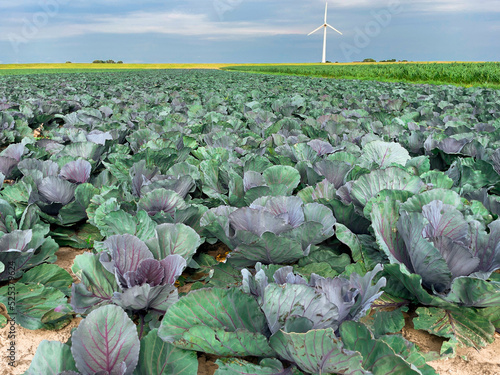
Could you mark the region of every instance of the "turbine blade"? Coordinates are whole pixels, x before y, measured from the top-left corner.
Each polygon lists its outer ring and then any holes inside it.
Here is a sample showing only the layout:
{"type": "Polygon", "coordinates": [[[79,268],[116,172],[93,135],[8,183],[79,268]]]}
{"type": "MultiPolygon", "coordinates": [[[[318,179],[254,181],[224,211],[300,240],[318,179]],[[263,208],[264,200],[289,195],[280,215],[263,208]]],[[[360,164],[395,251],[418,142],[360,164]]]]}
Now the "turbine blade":
{"type": "Polygon", "coordinates": [[[326,25],[327,21],[327,3],[326,1],[325,8],[325,15],[324,22],[326,25]]]}
{"type": "Polygon", "coordinates": [[[316,29],[308,34],[308,36],[316,32],[317,31],[319,31],[322,27],[323,29],[324,25],[322,25],[316,29]]]}
{"type": "Polygon", "coordinates": [[[330,25],[328,24],[325,25],[329,27],[341,35],[344,35],[342,33],[330,25]]]}

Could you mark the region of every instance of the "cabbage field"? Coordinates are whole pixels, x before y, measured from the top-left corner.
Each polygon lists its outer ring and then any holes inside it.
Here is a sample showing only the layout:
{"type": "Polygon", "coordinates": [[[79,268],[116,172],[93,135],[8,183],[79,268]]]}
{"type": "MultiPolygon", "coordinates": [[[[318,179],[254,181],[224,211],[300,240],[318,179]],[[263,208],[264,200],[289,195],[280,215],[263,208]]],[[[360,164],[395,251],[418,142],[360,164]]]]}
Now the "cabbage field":
{"type": "Polygon", "coordinates": [[[425,353],[401,335],[405,322],[444,339],[439,355],[452,358],[460,347],[482,348],[493,342],[500,325],[500,92],[492,89],[260,75],[236,72],[172,70],[61,74],[0,77],[0,300],[9,316],[0,315],[0,327],[16,324],[31,330],[56,330],[68,325],[76,315],[84,318],[67,343],[42,341],[26,374],[167,374],[196,375],[199,355],[216,356],[216,374],[288,375],[293,374],[437,374],[426,362],[438,356],[425,353]],[[54,264],[59,245],[88,250],[75,258],[71,271],[80,281],[74,284],[70,272],[54,264]]]}

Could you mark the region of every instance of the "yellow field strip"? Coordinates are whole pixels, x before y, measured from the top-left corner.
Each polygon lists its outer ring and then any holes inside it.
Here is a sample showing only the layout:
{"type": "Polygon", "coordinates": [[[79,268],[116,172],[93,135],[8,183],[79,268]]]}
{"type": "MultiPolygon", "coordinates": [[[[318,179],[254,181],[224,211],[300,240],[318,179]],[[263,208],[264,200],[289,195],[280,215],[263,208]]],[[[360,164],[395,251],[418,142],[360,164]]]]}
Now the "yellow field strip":
{"type": "Polygon", "coordinates": [[[227,66],[236,65],[234,64],[108,64],[86,63],[62,63],[58,64],[0,64],[0,69],[69,69],[67,70],[76,69],[87,69],[92,70],[96,69],[101,70],[110,69],[114,70],[119,69],[175,69],[216,69],[227,66]]]}
{"type": "MultiPolygon", "coordinates": [[[[270,64],[264,63],[260,64],[245,64],[223,63],[195,64],[116,64],[79,63],[62,63],[52,64],[37,63],[33,64],[0,64],[0,70],[5,69],[90,69],[88,70],[97,69],[101,70],[108,69],[142,69],[217,69],[229,66],[269,66],[292,65],[301,65],[305,66],[310,65],[320,65],[320,63],[280,63],[270,64]]],[[[405,64],[416,63],[420,64],[441,63],[445,64],[454,62],[391,62],[387,63],[385,62],[367,63],[355,62],[353,63],[328,63],[324,65],[356,65],[379,64],[405,64]]]]}

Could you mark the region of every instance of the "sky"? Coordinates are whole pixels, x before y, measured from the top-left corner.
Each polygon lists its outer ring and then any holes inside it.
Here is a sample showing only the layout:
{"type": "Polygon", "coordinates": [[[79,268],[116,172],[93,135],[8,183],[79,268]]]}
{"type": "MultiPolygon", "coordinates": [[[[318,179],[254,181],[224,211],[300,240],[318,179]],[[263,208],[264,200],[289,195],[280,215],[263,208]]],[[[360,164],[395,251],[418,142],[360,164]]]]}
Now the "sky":
{"type": "MultiPolygon", "coordinates": [[[[28,63],[91,62],[96,59],[122,61],[126,63],[283,63],[320,62],[322,56],[323,30],[309,36],[307,34],[323,24],[325,0],[147,0],[141,1],[117,0],[0,0],[0,63],[28,63]]],[[[366,58],[418,61],[500,61],[500,0],[328,0],[328,23],[344,34],[340,35],[328,28],[326,60],[342,62],[360,61],[366,58]]]]}

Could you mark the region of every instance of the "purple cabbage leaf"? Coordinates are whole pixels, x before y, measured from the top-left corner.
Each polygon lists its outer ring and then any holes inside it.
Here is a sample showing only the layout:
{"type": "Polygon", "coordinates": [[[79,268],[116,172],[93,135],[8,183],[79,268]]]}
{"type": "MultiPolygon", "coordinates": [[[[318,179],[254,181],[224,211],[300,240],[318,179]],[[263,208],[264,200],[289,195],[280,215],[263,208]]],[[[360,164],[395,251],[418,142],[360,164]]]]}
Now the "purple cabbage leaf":
{"type": "Polygon", "coordinates": [[[130,171],[131,178],[132,192],[135,196],[141,197],[146,194],[158,189],[164,189],[173,191],[178,194],[184,199],[188,193],[192,191],[195,185],[194,179],[189,175],[182,174],[180,175],[163,175],[158,173],[159,169],[156,167],[147,167],[145,161],[141,160],[133,165],[130,171]]]}
{"type": "Polygon", "coordinates": [[[36,203],[45,214],[53,216],[58,215],[61,208],[71,202],[75,197],[75,193],[76,185],[58,177],[53,176],[49,176],[42,179],[38,185],[38,192],[33,192],[30,198],[30,202],[36,203]]]}
{"type": "Polygon", "coordinates": [[[32,242],[33,230],[28,230],[22,231],[18,229],[0,237],[0,261],[4,264],[5,268],[0,274],[0,280],[7,280],[11,274],[17,275],[34,255],[35,248],[28,245],[32,242]]]}
{"type": "Polygon", "coordinates": [[[403,206],[394,201],[388,200],[375,203],[371,215],[373,228],[378,244],[390,259],[391,263],[402,264],[410,274],[402,273],[401,277],[405,278],[412,274],[418,275],[421,279],[421,283],[432,295],[426,297],[421,290],[408,280],[407,285],[416,298],[426,304],[441,304],[430,296],[435,295],[445,301],[471,306],[486,307],[500,299],[496,291],[500,289],[500,283],[487,280],[492,272],[500,268],[500,220],[493,221],[486,232],[484,225],[475,220],[467,221],[463,214],[454,206],[439,200],[433,200],[421,206],[420,212],[415,199],[410,198],[403,206]],[[409,212],[402,208],[414,207],[416,211],[409,212]],[[476,286],[468,290],[462,286],[473,284],[476,286]]]}
{"type": "Polygon", "coordinates": [[[138,362],[140,347],[140,343],[135,325],[125,312],[119,306],[108,305],[99,308],[91,312],[80,324],[73,334],[71,349],[76,366],[82,374],[110,374],[131,375],[136,367],[138,362]]]}
{"type": "Polygon", "coordinates": [[[25,152],[25,148],[24,144],[18,143],[20,144],[12,144],[10,145],[0,153],[0,171],[4,176],[5,179],[11,177],[11,173],[21,160],[21,159],[25,152]]]}
{"type": "Polygon", "coordinates": [[[85,269],[80,268],[84,276],[81,284],[74,284],[72,303],[76,311],[87,311],[90,306],[86,303],[94,301],[108,303],[113,302],[126,309],[138,311],[143,310],[163,314],[178,298],[177,290],[174,284],[186,266],[186,259],[177,254],[170,254],[158,261],[144,242],[135,236],[128,234],[111,236],[103,242],[102,246],[105,250],[100,253],[98,263],[93,259],[88,260],[85,269]],[[103,275],[89,273],[92,269],[97,272],[100,268],[103,275]],[[89,289],[94,294],[86,293],[85,288],[89,289]],[[110,280],[111,276],[116,280],[110,280]]]}
{"type": "Polygon", "coordinates": [[[174,284],[186,266],[186,260],[179,255],[169,255],[160,261],[156,260],[143,241],[132,235],[127,234],[111,236],[104,242],[104,246],[108,248],[109,253],[103,252],[100,257],[100,261],[107,270],[114,273],[122,292],[114,292],[113,301],[125,308],[136,310],[150,310],[162,313],[167,310],[169,306],[177,300],[177,290],[174,284]]]}
{"type": "Polygon", "coordinates": [[[17,229],[16,216],[15,208],[10,205],[6,200],[0,199],[0,233],[7,233],[17,229]]]}
{"type": "Polygon", "coordinates": [[[352,168],[350,164],[342,161],[336,160],[331,160],[325,159],[314,164],[314,170],[321,175],[325,177],[325,179],[337,189],[345,184],[345,179],[348,173],[352,168]]]}
{"type": "Polygon", "coordinates": [[[100,254],[92,254],[87,252],[75,257],[74,263],[71,269],[80,281],[79,283],[73,283],[71,291],[71,305],[76,313],[88,313],[96,308],[113,302],[114,293],[121,290],[116,279],[115,274],[107,270],[100,261],[100,254]]]}
{"type": "Polygon", "coordinates": [[[244,267],[260,262],[267,264],[291,263],[301,258],[309,253],[311,247],[331,237],[334,233],[333,227],[336,221],[330,209],[325,206],[315,203],[304,204],[300,197],[266,196],[257,199],[250,206],[236,209],[226,206],[222,206],[208,211],[203,215],[200,224],[210,233],[234,250],[229,256],[234,265],[244,267]]]}
{"type": "Polygon", "coordinates": [[[59,172],[59,165],[56,163],[50,160],[41,161],[41,160],[29,158],[30,159],[24,159],[18,163],[18,168],[24,176],[31,176],[38,185],[45,177],[53,176],[57,176],[59,172]]]}
{"type": "Polygon", "coordinates": [[[89,181],[90,176],[92,167],[90,163],[85,160],[80,159],[78,160],[69,162],[62,167],[59,176],[70,182],[78,184],[84,183],[89,181]]]}
{"type": "Polygon", "coordinates": [[[256,298],[263,312],[272,335],[269,340],[270,345],[282,359],[296,364],[301,370],[313,373],[329,372],[327,373],[370,374],[362,367],[363,357],[356,351],[347,349],[336,333],[341,323],[356,321],[365,315],[373,302],[383,293],[379,290],[385,285],[386,279],[381,277],[374,286],[373,279],[382,269],[382,265],[377,265],[374,270],[361,277],[355,273],[351,274],[350,280],[343,278],[325,278],[312,274],[309,281],[299,275],[293,274],[293,267],[287,266],[276,270],[272,276],[274,282],[268,281],[269,271],[276,268],[262,266],[259,262],[255,268],[255,276],[247,269],[242,270],[243,280],[242,290],[256,298]]]}
{"type": "Polygon", "coordinates": [[[110,132],[104,132],[97,130],[93,130],[86,135],[86,139],[90,142],[100,145],[105,145],[106,141],[109,140],[113,140],[113,137],[110,132]]]}
{"type": "Polygon", "coordinates": [[[332,329],[316,329],[305,332],[291,332],[279,331],[271,337],[270,344],[280,357],[285,360],[295,364],[302,370],[308,373],[317,374],[348,374],[353,375],[358,374],[362,375],[364,374],[368,375],[373,373],[362,369],[363,358],[359,352],[346,349],[341,339],[337,337],[332,329]]]}
{"type": "Polygon", "coordinates": [[[172,224],[160,224],[156,227],[154,236],[145,242],[155,259],[160,260],[164,259],[170,255],[179,255],[189,264],[198,247],[202,244],[201,238],[194,229],[182,223],[172,224]]]}
{"type": "MultiPolygon", "coordinates": [[[[11,277],[17,278],[22,276],[25,271],[38,265],[44,263],[53,263],[56,259],[55,253],[59,248],[53,239],[47,236],[49,229],[47,225],[38,224],[37,219],[29,223],[27,218],[24,224],[22,221],[20,227],[31,226],[31,229],[19,230],[14,230],[8,233],[4,234],[0,231],[0,262],[5,265],[5,269],[0,273],[0,281],[9,279],[11,277]]],[[[29,206],[26,216],[31,215],[29,206]]]]}
{"type": "Polygon", "coordinates": [[[137,209],[146,211],[158,224],[167,223],[190,223],[193,219],[196,220],[201,213],[199,206],[186,203],[182,196],[172,190],[168,190],[164,188],[158,188],[142,195],[137,204],[137,209]]]}
{"type": "Polygon", "coordinates": [[[352,273],[349,280],[341,277],[327,278],[312,274],[309,281],[299,275],[294,274],[292,266],[286,266],[276,270],[272,277],[274,282],[269,281],[267,273],[269,272],[267,267],[257,263],[255,267],[255,275],[246,269],[242,270],[243,279],[242,290],[256,298],[266,317],[270,330],[273,334],[286,327],[290,319],[306,319],[310,325],[309,329],[318,329],[331,328],[335,331],[344,320],[358,320],[365,315],[373,302],[383,293],[379,290],[387,283],[384,277],[380,278],[375,285],[372,285],[374,277],[382,270],[382,266],[378,265],[371,271],[362,277],[355,273],[352,273]]]}

